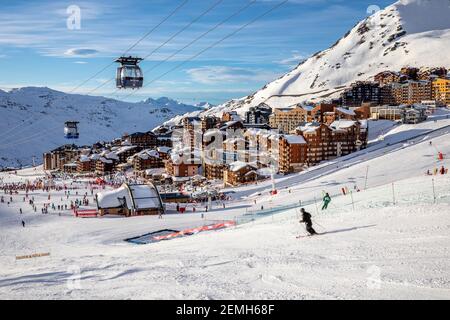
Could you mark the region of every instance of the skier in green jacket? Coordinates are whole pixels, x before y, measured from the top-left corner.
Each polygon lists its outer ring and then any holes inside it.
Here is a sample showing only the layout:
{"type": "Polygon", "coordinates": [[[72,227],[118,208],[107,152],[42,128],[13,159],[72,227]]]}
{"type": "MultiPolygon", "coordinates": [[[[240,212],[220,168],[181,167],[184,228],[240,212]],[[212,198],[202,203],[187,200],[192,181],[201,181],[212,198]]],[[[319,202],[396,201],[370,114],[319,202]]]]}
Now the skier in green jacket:
{"type": "Polygon", "coordinates": [[[323,203],[322,210],[326,210],[327,209],[330,202],[331,202],[331,198],[327,192],[323,198],[323,203]]]}

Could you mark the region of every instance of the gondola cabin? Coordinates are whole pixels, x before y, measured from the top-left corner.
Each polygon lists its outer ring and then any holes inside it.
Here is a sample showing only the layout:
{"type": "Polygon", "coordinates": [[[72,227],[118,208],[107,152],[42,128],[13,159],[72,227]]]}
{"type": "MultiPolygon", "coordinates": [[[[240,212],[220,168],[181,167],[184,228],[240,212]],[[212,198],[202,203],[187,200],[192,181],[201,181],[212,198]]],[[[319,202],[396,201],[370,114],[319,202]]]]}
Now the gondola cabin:
{"type": "Polygon", "coordinates": [[[129,56],[131,57],[121,57],[114,62],[120,63],[120,65],[117,69],[116,76],[116,87],[120,89],[137,89],[142,87],[144,79],[142,71],[138,64],[144,59],[129,56]]]}
{"type": "Polygon", "coordinates": [[[79,138],[78,125],[79,122],[73,121],[67,121],[66,123],[65,121],[64,131],[64,135],[66,139],[77,139],[79,138]]]}

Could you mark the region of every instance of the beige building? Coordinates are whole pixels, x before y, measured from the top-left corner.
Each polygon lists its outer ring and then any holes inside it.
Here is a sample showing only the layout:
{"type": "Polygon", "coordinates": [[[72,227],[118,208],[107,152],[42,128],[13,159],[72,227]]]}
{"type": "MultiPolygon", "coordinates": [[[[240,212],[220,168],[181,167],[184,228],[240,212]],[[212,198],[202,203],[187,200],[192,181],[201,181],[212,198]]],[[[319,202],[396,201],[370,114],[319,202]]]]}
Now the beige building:
{"type": "Polygon", "coordinates": [[[293,131],[303,122],[308,122],[308,111],[303,108],[299,106],[296,106],[292,108],[283,108],[275,109],[271,116],[269,118],[269,123],[271,128],[278,129],[285,133],[289,133],[293,131]]]}

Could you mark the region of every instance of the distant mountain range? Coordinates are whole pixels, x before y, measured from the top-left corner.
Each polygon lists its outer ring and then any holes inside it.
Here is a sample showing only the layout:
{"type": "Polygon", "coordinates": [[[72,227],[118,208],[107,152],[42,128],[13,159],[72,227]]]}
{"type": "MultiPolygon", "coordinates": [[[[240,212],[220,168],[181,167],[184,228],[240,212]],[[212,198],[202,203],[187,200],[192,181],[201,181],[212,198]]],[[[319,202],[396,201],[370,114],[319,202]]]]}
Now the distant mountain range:
{"type": "Polygon", "coordinates": [[[124,132],[148,131],[179,114],[195,111],[204,111],[206,107],[212,107],[207,103],[203,103],[196,106],[181,103],[169,98],[150,99],[137,103],[131,103],[100,97],[64,93],[47,88],[25,87],[8,92],[0,91],[0,167],[27,165],[32,164],[32,157],[36,155],[36,162],[40,163],[42,153],[65,143],[90,144],[100,140],[109,140],[121,136],[124,132]],[[69,120],[79,121],[80,139],[76,141],[67,141],[63,135],[64,122],[69,120]]]}

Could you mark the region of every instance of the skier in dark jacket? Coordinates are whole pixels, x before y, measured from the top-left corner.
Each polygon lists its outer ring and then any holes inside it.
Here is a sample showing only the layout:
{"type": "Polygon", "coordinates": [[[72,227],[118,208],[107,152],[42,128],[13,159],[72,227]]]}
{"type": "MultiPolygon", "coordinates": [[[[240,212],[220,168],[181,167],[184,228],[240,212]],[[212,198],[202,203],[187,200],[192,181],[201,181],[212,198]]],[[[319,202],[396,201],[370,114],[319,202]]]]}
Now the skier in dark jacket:
{"type": "Polygon", "coordinates": [[[315,235],[318,233],[313,229],[312,225],[312,221],[311,219],[312,217],[310,213],[306,212],[304,208],[301,209],[302,216],[302,220],[300,220],[300,223],[305,223],[307,232],[311,235],[315,235]]]}

